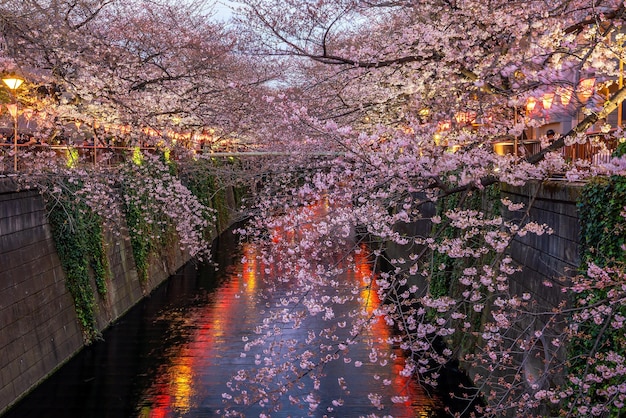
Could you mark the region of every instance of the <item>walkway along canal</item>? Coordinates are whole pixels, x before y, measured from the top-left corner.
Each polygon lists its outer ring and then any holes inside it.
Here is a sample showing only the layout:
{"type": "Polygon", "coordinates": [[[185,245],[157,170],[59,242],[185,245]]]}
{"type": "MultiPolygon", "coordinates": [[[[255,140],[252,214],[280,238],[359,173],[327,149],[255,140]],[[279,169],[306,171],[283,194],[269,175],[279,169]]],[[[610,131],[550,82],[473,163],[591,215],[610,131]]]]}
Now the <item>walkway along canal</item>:
{"type": "MultiPolygon", "coordinates": [[[[266,361],[260,348],[254,346],[246,352],[246,342],[254,339],[254,331],[273,309],[280,306],[285,295],[273,292],[270,299],[263,299],[264,276],[273,274],[271,267],[256,265],[255,247],[250,245],[236,246],[233,232],[226,232],[217,240],[214,252],[219,270],[210,265],[187,265],[105,332],[102,340],[88,347],[7,412],[5,418],[20,418],[50,416],[83,417],[216,417],[225,415],[225,402],[231,397],[228,384],[240,370],[259,369],[259,363],[266,361]]],[[[280,409],[270,415],[280,417],[321,416],[353,417],[371,414],[401,417],[446,417],[443,401],[415,383],[392,372],[393,368],[368,361],[366,345],[359,344],[349,353],[353,363],[348,364],[342,359],[328,364],[317,391],[312,388],[316,383],[305,377],[278,396],[280,409]],[[369,398],[374,392],[388,397],[400,393],[408,396],[408,401],[396,404],[386,401],[381,411],[373,407],[369,398]],[[316,392],[315,409],[309,410],[311,392],[316,392]]],[[[307,319],[305,326],[297,330],[284,329],[281,338],[306,338],[309,333],[316,333],[329,324],[316,315],[307,319]]],[[[235,405],[229,411],[236,416],[257,417],[267,409],[254,402],[249,406],[235,405]]],[[[371,273],[369,264],[364,259],[357,269],[347,271],[341,279],[347,282],[358,280],[371,273]]],[[[393,331],[382,323],[374,328],[375,337],[384,337],[393,331]]],[[[360,298],[373,310],[378,302],[373,292],[360,298]]],[[[400,350],[390,346],[389,350],[402,358],[400,350]]]]}

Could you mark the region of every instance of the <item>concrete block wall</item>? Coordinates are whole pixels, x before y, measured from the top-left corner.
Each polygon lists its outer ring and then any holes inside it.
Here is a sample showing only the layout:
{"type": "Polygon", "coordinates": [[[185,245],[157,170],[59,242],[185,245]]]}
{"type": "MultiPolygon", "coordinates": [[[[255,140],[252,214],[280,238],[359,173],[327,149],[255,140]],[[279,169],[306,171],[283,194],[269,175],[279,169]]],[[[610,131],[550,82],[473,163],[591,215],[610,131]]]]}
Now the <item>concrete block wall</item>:
{"type": "Polygon", "coordinates": [[[77,321],[72,298],[65,286],[65,277],[53,243],[51,232],[46,220],[43,201],[36,190],[18,191],[13,182],[5,178],[0,181],[0,412],[33,386],[38,381],[68,359],[81,348],[83,343],[82,332],[77,321]]]}
{"type": "Polygon", "coordinates": [[[509,251],[513,259],[524,267],[524,272],[513,277],[511,285],[514,292],[518,294],[527,292],[537,296],[541,302],[537,309],[556,307],[563,299],[562,286],[563,280],[576,274],[580,262],[579,251],[579,243],[580,227],[576,205],[584,183],[571,183],[555,180],[541,183],[534,182],[522,187],[515,187],[503,184],[501,194],[503,198],[507,198],[514,202],[520,202],[526,205],[522,211],[513,213],[504,211],[504,217],[513,220],[526,216],[528,208],[528,219],[541,224],[545,223],[552,228],[553,233],[539,236],[532,234],[516,238],[512,244],[509,251]],[[552,287],[544,286],[547,281],[552,287]]]}
{"type": "MultiPolygon", "coordinates": [[[[0,414],[22,397],[84,347],[83,333],[77,318],[72,297],[66,286],[66,278],[55,248],[42,197],[36,190],[20,190],[10,178],[0,176],[0,414]]],[[[127,233],[123,227],[118,237],[110,233],[106,238],[110,278],[107,283],[107,295],[98,298],[96,312],[98,329],[102,331],[121,316],[186,263],[190,258],[174,245],[161,256],[152,258],[147,284],[139,282],[127,233]]]]}

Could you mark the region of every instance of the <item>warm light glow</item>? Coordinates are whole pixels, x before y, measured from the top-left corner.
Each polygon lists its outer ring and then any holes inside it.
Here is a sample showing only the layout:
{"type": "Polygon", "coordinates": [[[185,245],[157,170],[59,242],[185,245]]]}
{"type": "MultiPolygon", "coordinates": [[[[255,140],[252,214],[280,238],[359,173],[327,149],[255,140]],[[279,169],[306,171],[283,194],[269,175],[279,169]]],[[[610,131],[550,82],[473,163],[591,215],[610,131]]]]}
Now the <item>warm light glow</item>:
{"type": "Polygon", "coordinates": [[[257,287],[257,277],[256,275],[259,268],[257,264],[257,251],[256,247],[244,243],[244,248],[245,260],[242,264],[243,272],[243,279],[246,286],[246,292],[252,294],[256,293],[257,287]]]}
{"type": "Polygon", "coordinates": [[[536,106],[537,102],[537,101],[534,97],[530,97],[527,99],[526,106],[526,110],[528,113],[532,113],[536,106]]]}
{"type": "Polygon", "coordinates": [[[475,112],[471,112],[467,111],[469,112],[459,112],[455,115],[455,119],[458,124],[460,124],[465,125],[474,123],[477,117],[475,112]]]}
{"type": "Polygon", "coordinates": [[[9,89],[14,90],[15,90],[20,87],[24,80],[18,77],[13,76],[9,76],[7,77],[2,79],[2,80],[9,89]]]}
{"type": "Polygon", "coordinates": [[[140,148],[139,147],[134,147],[133,149],[133,153],[132,160],[136,165],[140,165],[144,162],[143,161],[144,158],[140,148]]]}
{"type": "Polygon", "coordinates": [[[16,118],[17,116],[17,104],[13,103],[9,104],[6,104],[7,109],[13,118],[16,118]]]}
{"type": "Polygon", "coordinates": [[[553,93],[547,93],[543,95],[542,102],[544,109],[548,110],[551,108],[555,94],[553,93]]]}
{"type": "Polygon", "coordinates": [[[175,410],[183,412],[189,411],[191,404],[191,398],[194,392],[193,387],[193,370],[189,356],[181,356],[178,360],[184,364],[177,364],[170,369],[168,373],[172,376],[171,385],[171,394],[173,398],[172,406],[175,410]]]}
{"type": "Polygon", "coordinates": [[[73,168],[77,166],[79,158],[79,153],[77,149],[73,148],[67,148],[67,155],[66,153],[67,160],[66,164],[68,168],[73,168]]]}
{"type": "Polygon", "coordinates": [[[595,78],[588,78],[580,81],[579,86],[577,90],[577,96],[580,101],[583,102],[587,101],[593,94],[596,80],[595,78]]]}
{"type": "Polygon", "coordinates": [[[570,103],[571,99],[572,92],[570,88],[560,87],[556,89],[556,93],[560,96],[561,105],[566,106],[570,103]]]}
{"type": "Polygon", "coordinates": [[[443,121],[439,121],[437,127],[437,131],[439,132],[446,131],[451,129],[451,121],[449,120],[445,120],[443,121]]]}

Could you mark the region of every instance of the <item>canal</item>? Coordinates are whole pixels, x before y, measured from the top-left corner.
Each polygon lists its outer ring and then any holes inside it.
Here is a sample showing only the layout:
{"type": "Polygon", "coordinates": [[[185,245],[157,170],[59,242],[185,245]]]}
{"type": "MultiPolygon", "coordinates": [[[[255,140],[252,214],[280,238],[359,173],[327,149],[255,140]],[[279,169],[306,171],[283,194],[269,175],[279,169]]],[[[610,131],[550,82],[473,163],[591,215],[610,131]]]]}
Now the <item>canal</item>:
{"type": "MultiPolygon", "coordinates": [[[[219,269],[209,265],[187,265],[105,332],[100,340],[85,349],[5,414],[5,418],[18,418],[53,416],[72,417],[128,417],[151,418],[172,417],[263,416],[286,417],[315,416],[355,417],[362,416],[435,417],[449,416],[443,409],[451,404],[397,373],[404,354],[396,347],[381,347],[390,353],[391,365],[370,361],[371,352],[365,344],[353,346],[348,356],[328,362],[323,369],[301,374],[295,379],[287,374],[273,376],[278,385],[274,393],[266,386],[248,388],[237,376],[267,373],[266,363],[280,363],[286,356],[277,345],[272,348],[255,344],[255,333],[275,309],[285,305],[287,291],[264,292],[265,280],[275,272],[257,262],[254,245],[237,246],[232,233],[226,232],[215,244],[214,252],[219,269]],[[372,406],[372,396],[385,400],[379,409],[372,406]],[[400,394],[404,397],[402,402],[388,402],[389,397],[400,394]],[[237,405],[234,400],[249,398],[249,405],[237,405]],[[279,409],[270,413],[267,408],[279,409]]],[[[299,344],[328,327],[328,322],[319,316],[312,316],[298,329],[287,327],[271,336],[277,340],[297,340],[299,344]]],[[[365,260],[346,272],[340,279],[349,283],[371,274],[370,265],[365,260]]],[[[383,322],[372,329],[373,335],[361,336],[378,342],[387,340],[392,331],[383,322]]],[[[364,309],[375,309],[378,302],[373,291],[349,303],[364,303],[364,309]]]]}

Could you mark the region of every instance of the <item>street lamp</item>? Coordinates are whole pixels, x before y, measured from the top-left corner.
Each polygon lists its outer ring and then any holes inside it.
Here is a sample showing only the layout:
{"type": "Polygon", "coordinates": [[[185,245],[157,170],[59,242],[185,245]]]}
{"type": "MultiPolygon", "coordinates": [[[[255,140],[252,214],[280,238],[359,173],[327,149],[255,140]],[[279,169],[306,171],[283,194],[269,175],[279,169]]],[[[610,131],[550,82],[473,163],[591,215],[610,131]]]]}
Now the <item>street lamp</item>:
{"type": "Polygon", "coordinates": [[[1,79],[5,84],[11,91],[15,103],[7,104],[7,108],[9,112],[13,118],[14,126],[14,171],[18,172],[17,171],[18,151],[18,103],[15,91],[20,87],[24,80],[18,77],[13,75],[9,75],[1,79]]]}

